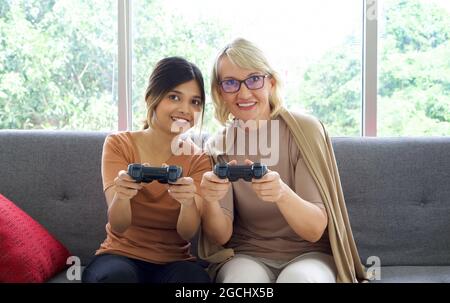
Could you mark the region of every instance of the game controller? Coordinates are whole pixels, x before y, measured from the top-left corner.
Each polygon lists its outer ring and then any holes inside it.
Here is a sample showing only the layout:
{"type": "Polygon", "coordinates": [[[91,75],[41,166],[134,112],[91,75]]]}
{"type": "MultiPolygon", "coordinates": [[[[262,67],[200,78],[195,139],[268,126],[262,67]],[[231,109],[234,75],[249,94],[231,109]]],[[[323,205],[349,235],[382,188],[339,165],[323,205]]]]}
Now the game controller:
{"type": "Polygon", "coordinates": [[[228,178],[232,182],[239,180],[237,179],[242,179],[250,183],[252,179],[261,179],[267,172],[267,166],[263,164],[257,163],[252,164],[254,165],[229,165],[226,163],[219,163],[214,166],[214,172],[219,178],[223,179],[228,178]]]}
{"type": "Polygon", "coordinates": [[[155,180],[161,183],[173,183],[177,181],[182,175],[182,168],[177,166],[157,167],[150,167],[139,164],[130,164],[128,167],[128,173],[136,182],[141,183],[139,182],[149,183],[155,180]]]}

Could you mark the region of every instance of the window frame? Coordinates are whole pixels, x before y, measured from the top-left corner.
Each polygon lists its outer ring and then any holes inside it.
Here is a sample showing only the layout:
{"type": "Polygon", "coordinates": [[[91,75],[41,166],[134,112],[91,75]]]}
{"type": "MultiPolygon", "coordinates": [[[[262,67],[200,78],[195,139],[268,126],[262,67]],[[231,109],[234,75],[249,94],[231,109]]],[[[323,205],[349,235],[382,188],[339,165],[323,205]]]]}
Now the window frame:
{"type": "MultiPolygon", "coordinates": [[[[377,73],[378,59],[378,0],[361,0],[363,3],[363,9],[362,66],[362,111],[360,135],[363,137],[377,137],[377,97],[378,77],[377,73]]],[[[118,131],[132,131],[132,55],[132,0],[118,0],[118,107],[118,131]]]]}

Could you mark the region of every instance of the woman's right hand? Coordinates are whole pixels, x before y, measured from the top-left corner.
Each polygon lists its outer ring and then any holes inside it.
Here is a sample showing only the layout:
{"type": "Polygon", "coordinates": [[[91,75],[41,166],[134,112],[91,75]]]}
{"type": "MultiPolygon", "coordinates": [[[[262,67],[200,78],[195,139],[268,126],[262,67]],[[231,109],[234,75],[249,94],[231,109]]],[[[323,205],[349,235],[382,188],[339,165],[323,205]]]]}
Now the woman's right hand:
{"type": "MultiPolygon", "coordinates": [[[[229,189],[230,183],[228,179],[221,179],[215,175],[213,171],[208,172],[204,173],[200,184],[202,196],[204,199],[210,202],[215,202],[220,200],[224,198],[229,189]]],[[[230,165],[235,165],[237,164],[236,160],[233,160],[228,163],[230,165]]]]}
{"type": "Polygon", "coordinates": [[[125,200],[130,200],[135,196],[136,196],[139,190],[143,188],[143,185],[140,183],[138,183],[128,175],[127,171],[123,170],[121,170],[118,174],[114,181],[115,189],[115,194],[118,199],[125,200]]]}

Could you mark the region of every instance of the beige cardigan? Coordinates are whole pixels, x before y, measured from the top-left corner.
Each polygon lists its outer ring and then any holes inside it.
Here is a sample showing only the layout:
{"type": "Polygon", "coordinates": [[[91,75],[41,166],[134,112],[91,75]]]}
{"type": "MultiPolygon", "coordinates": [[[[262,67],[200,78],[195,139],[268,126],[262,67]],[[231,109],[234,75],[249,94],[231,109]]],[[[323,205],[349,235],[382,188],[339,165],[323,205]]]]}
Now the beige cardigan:
{"type": "MultiPolygon", "coordinates": [[[[341,185],[340,179],[332,145],[328,134],[323,124],[317,119],[309,115],[291,112],[283,108],[279,115],[285,121],[291,132],[308,168],[318,187],[328,215],[329,220],[327,228],[333,256],[337,269],[337,282],[366,282],[368,278],[366,271],[360,260],[351,229],[341,185]]],[[[198,246],[198,253],[200,258],[212,263],[209,268],[211,276],[215,277],[216,272],[223,264],[234,256],[234,250],[213,244],[200,230],[198,246]]],[[[214,162],[217,162],[217,157],[223,152],[207,146],[214,162]]]]}

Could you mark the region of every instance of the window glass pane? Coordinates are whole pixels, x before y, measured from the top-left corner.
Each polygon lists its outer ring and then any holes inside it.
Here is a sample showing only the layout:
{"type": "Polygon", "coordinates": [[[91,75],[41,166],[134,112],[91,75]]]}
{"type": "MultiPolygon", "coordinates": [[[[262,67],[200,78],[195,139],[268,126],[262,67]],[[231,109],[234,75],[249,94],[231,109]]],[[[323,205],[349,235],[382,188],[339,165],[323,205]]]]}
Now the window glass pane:
{"type": "Polygon", "coordinates": [[[450,135],[450,0],[381,0],[380,5],[379,34],[380,39],[379,54],[378,126],[378,135],[383,136],[450,135]]]}
{"type": "MultiPolygon", "coordinates": [[[[141,128],[146,113],[144,95],[149,75],[158,60],[171,55],[183,56],[197,64],[204,74],[208,91],[211,68],[214,58],[218,51],[234,38],[243,37],[259,45],[267,55],[273,66],[282,75],[285,103],[288,108],[307,111],[321,119],[326,125],[332,135],[359,135],[361,127],[361,68],[362,0],[344,1],[323,0],[319,1],[277,1],[275,6],[273,1],[240,1],[232,0],[224,2],[202,0],[190,1],[175,0],[169,1],[152,1],[138,0],[133,2],[133,122],[133,128],[141,128]]],[[[212,104],[209,98],[204,125],[209,133],[218,129],[218,122],[212,119],[212,104]]]]}
{"type": "Polygon", "coordinates": [[[35,0],[0,1],[0,128],[25,129],[113,130],[117,128],[117,32],[117,1],[92,1],[88,0],[74,1],[35,0]]]}

